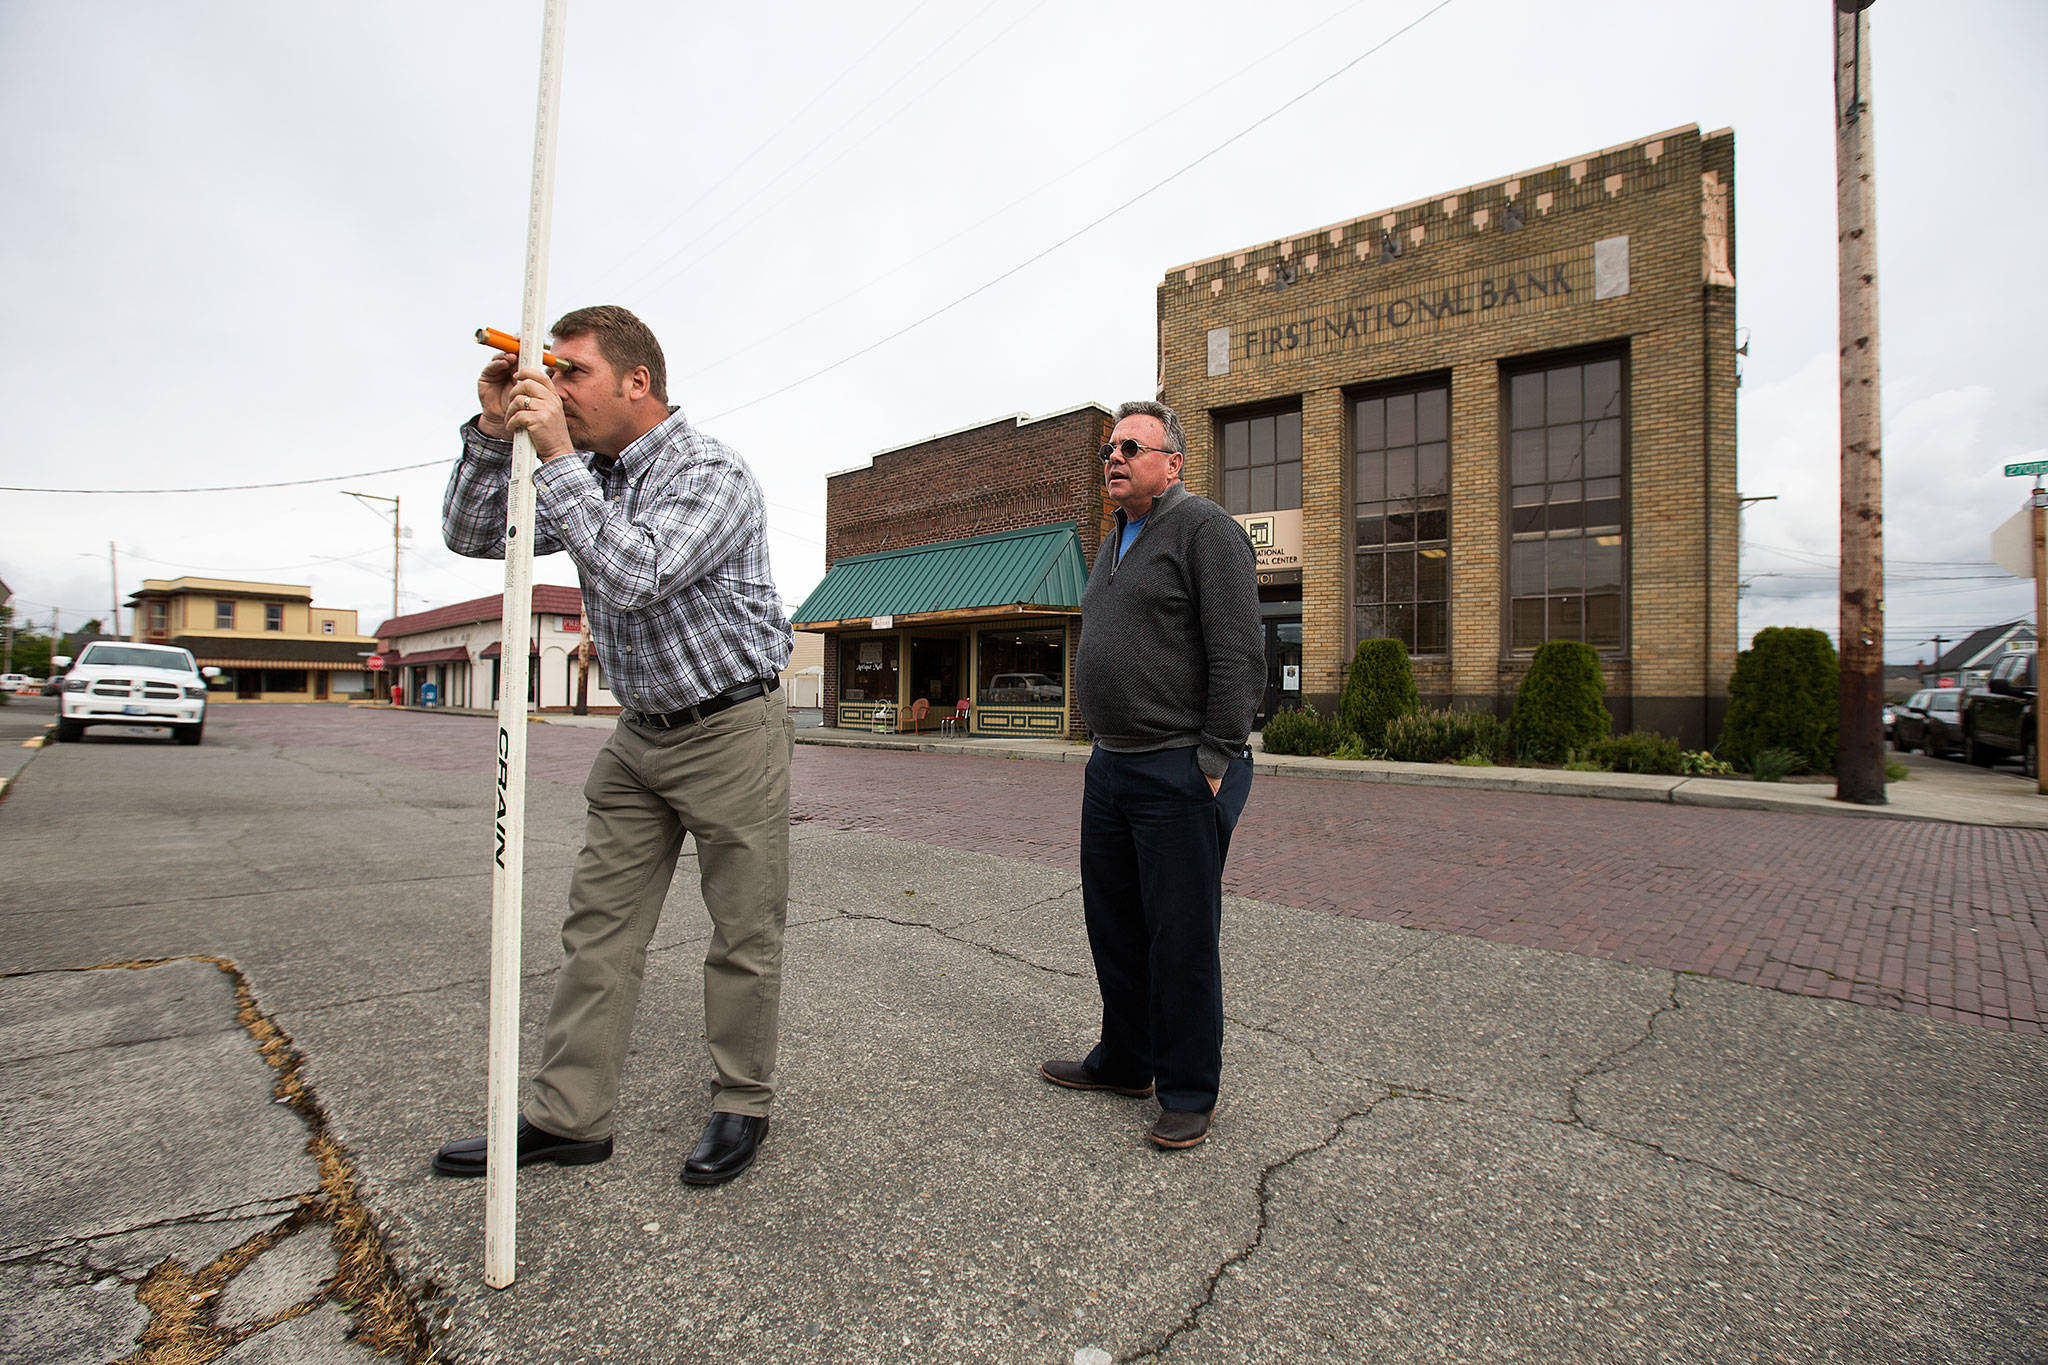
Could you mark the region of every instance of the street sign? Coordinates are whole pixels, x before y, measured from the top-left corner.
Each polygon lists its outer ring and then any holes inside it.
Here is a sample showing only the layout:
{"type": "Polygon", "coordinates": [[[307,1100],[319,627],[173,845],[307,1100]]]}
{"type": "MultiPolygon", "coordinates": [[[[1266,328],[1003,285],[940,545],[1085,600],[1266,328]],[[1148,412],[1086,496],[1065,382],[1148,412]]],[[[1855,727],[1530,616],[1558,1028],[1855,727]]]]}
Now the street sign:
{"type": "Polygon", "coordinates": [[[371,654],[365,661],[365,667],[370,670],[375,671],[383,669],[385,662],[381,655],[371,654]]]}
{"type": "Polygon", "coordinates": [[[2035,461],[2005,465],[2004,472],[2007,477],[2015,477],[2048,475],[2048,461],[2035,461]]]}

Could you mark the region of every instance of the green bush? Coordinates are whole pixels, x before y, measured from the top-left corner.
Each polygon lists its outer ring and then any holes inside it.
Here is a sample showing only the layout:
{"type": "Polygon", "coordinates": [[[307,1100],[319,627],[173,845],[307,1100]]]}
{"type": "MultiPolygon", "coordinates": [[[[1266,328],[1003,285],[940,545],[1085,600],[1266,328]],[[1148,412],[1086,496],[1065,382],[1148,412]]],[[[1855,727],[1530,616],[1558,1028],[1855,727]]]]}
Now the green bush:
{"type": "Polygon", "coordinates": [[[1384,756],[1377,751],[1369,751],[1355,734],[1344,733],[1338,745],[1329,752],[1328,756],[1333,759],[1346,760],[1362,760],[1372,757],[1384,756]]]}
{"type": "Polygon", "coordinates": [[[1334,717],[1322,717],[1310,703],[1299,708],[1278,711],[1268,718],[1263,730],[1263,745],[1266,752],[1276,754],[1325,756],[1344,739],[1339,721],[1334,717]]]}
{"type": "Polygon", "coordinates": [[[1753,780],[1760,782],[1776,782],[1801,771],[1806,765],[1801,755],[1789,749],[1772,747],[1759,750],[1752,755],[1750,761],[1750,770],[1753,780]]]}
{"type": "Polygon", "coordinates": [[[1612,719],[1603,702],[1604,680],[1596,650],[1581,642],[1553,641],[1539,647],[1520,686],[1508,728],[1517,756],[1541,762],[1560,762],[1573,750],[1587,748],[1610,732],[1612,719]]]}
{"type": "Polygon", "coordinates": [[[1407,650],[1399,640],[1373,639],[1358,643],[1341,696],[1339,717],[1344,728],[1357,736],[1367,749],[1382,747],[1387,723],[1395,717],[1415,713],[1419,701],[1407,650]]]}
{"type": "Polygon", "coordinates": [[[1476,754],[1491,762],[1506,752],[1506,731],[1497,717],[1484,711],[1430,710],[1391,719],[1386,725],[1385,748],[1389,758],[1399,761],[1431,763],[1463,760],[1476,754]]]}
{"type": "Polygon", "coordinates": [[[1683,771],[1683,753],[1677,741],[1656,732],[1636,730],[1626,734],[1598,739],[1588,747],[1587,757],[1603,765],[1609,771],[1640,774],[1677,775],[1683,771]]]}
{"type": "Polygon", "coordinates": [[[1758,631],[1750,649],[1740,652],[1729,686],[1729,711],[1714,753],[1740,766],[1754,767],[1754,757],[1766,749],[1784,749],[1798,756],[1806,769],[1819,772],[1833,769],[1838,740],[1839,659],[1825,632],[1809,628],[1773,627],[1758,631]]]}
{"type": "Polygon", "coordinates": [[[1726,776],[1735,773],[1734,765],[1716,757],[1709,751],[1704,750],[1696,751],[1689,750],[1681,752],[1680,769],[1683,774],[1709,776],[1726,776]]]}

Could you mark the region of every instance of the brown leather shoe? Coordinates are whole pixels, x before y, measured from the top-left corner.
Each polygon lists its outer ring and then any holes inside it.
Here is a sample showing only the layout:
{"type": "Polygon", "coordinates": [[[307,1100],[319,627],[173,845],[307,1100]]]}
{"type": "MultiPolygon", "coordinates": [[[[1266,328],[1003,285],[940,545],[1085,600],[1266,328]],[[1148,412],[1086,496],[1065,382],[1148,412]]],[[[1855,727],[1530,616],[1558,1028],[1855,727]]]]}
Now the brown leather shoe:
{"type": "Polygon", "coordinates": [[[1211,1117],[1207,1112],[1163,1108],[1159,1117],[1147,1135],[1155,1145],[1165,1149],[1182,1149],[1204,1142],[1209,1132],[1211,1117]]]}
{"type": "Polygon", "coordinates": [[[1082,1061],[1049,1060],[1042,1063],[1040,1073],[1044,1080],[1063,1087],[1084,1090],[1109,1090],[1121,1095],[1141,1098],[1153,1094],[1153,1086],[1149,1083],[1139,1086],[1123,1086],[1103,1079],[1082,1061]]]}

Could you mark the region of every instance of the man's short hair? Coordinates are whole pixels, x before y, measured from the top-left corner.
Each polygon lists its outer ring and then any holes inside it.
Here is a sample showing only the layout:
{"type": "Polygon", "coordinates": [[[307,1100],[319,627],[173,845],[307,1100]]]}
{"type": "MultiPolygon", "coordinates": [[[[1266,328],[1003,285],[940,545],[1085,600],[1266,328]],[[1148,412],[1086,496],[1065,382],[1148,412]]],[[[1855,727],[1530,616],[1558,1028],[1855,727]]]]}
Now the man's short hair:
{"type": "Polygon", "coordinates": [[[551,335],[558,341],[587,335],[593,337],[599,349],[622,381],[635,367],[646,366],[650,377],[650,394],[656,401],[667,402],[665,360],[659,342],[646,324],[622,306],[600,305],[576,309],[562,316],[551,328],[551,335]]]}
{"type": "Polygon", "coordinates": [[[1151,417],[1158,421],[1164,430],[1167,449],[1185,456],[1185,441],[1179,418],[1172,409],[1163,404],[1148,400],[1136,400],[1123,403],[1115,410],[1114,421],[1119,422],[1130,416],[1141,415],[1151,417]]]}

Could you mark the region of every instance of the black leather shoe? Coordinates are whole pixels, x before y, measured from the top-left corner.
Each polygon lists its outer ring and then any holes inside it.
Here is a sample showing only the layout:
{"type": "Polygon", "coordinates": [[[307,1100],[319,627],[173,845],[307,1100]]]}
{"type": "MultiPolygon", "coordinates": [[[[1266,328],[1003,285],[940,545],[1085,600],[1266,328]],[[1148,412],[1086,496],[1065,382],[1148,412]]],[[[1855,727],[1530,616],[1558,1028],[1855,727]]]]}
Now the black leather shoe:
{"type": "Polygon", "coordinates": [[[698,1143],[682,1167],[681,1181],[694,1185],[714,1185],[735,1177],[751,1165],[767,1129],[768,1119],[764,1116],[752,1116],[716,1111],[711,1116],[698,1143]]]}
{"type": "Polygon", "coordinates": [[[1110,1090],[1121,1095],[1143,1098],[1152,1094],[1154,1088],[1150,1083],[1139,1086],[1124,1086],[1105,1080],[1081,1061],[1049,1060],[1041,1064],[1040,1076],[1051,1083],[1065,1087],[1084,1090],[1110,1090]]]}
{"type": "MultiPolygon", "coordinates": [[[[613,1140],[609,1137],[597,1140],[577,1140],[556,1135],[534,1126],[522,1116],[517,1124],[517,1165],[521,1167],[540,1162],[550,1162],[564,1166],[598,1163],[609,1159],[613,1152],[613,1140]]],[[[478,1137],[448,1142],[440,1148],[432,1159],[432,1167],[437,1173],[455,1176],[481,1176],[486,1174],[487,1138],[478,1137]]]]}

